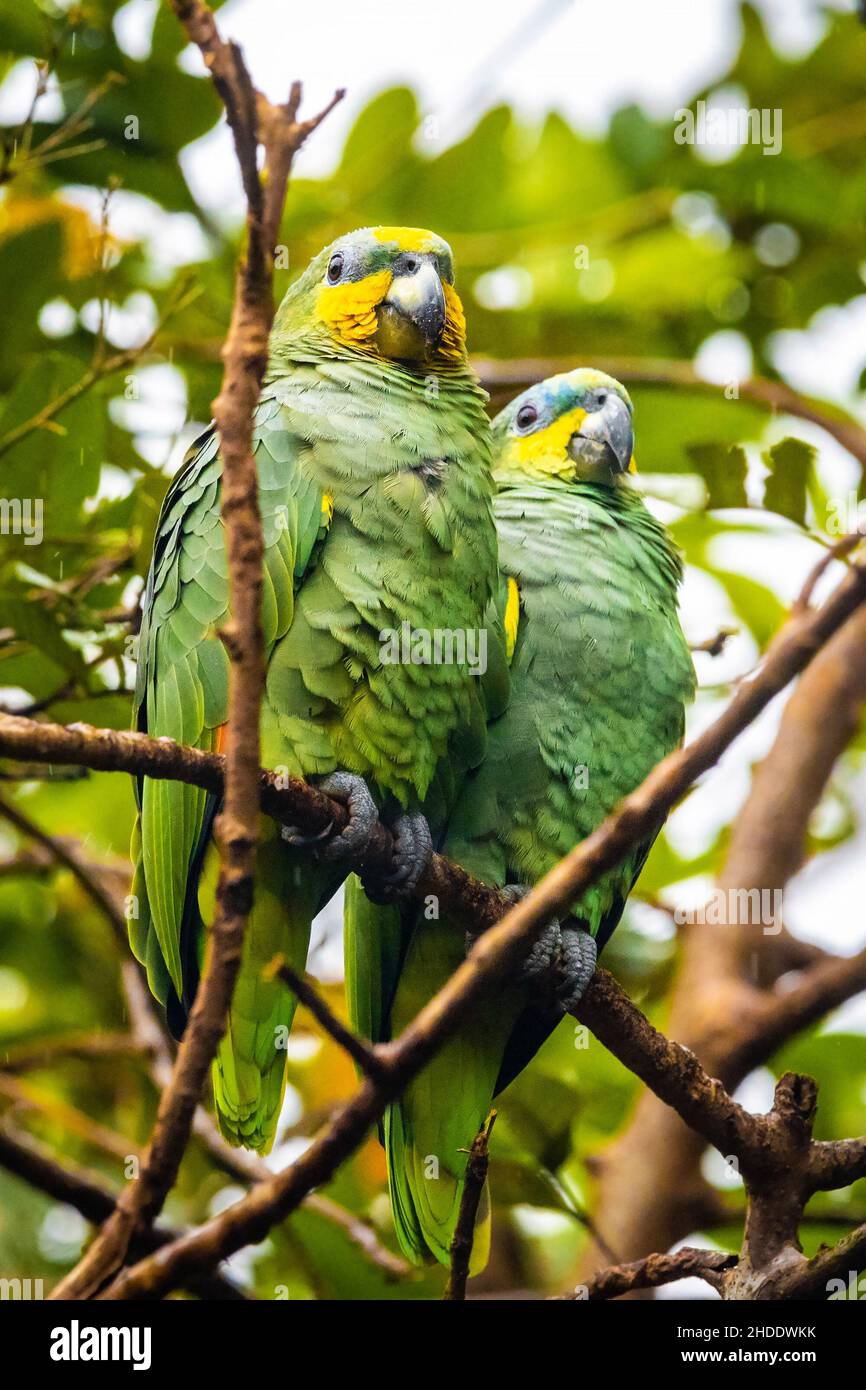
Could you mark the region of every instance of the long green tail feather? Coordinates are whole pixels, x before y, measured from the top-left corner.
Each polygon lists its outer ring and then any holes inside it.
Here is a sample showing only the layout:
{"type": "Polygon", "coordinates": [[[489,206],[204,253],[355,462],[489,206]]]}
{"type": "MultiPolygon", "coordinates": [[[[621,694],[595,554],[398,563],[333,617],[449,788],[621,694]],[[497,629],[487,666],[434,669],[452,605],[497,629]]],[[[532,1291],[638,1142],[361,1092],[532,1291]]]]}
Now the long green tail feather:
{"type": "MultiPolygon", "coordinates": [[[[282,954],[297,972],[304,972],[312,919],[318,907],[319,889],[317,875],[300,871],[300,857],[289,852],[271,823],[264,827],[265,838],[259,849],[255,898],[247,926],[242,962],[229,1013],[226,1033],[219,1045],[212,1070],[215,1102],[220,1129],[229,1142],[267,1153],[273,1145],[285,1087],[286,1046],[296,1007],[295,997],[281,982],[264,978],[265,968],[275,955],[282,954]]],[[[199,892],[199,905],[204,921],[213,922],[218,859],[215,846],[207,854],[199,892]]]]}
{"type": "MultiPolygon", "coordinates": [[[[421,1263],[433,1255],[441,1264],[450,1264],[450,1246],[458,1219],[469,1148],[488,1117],[505,1044],[524,1001],[516,990],[507,990],[489,1007],[479,1012],[432,1060],[386,1113],[384,1129],[392,1204],[400,1247],[412,1262],[421,1263]]],[[[463,960],[462,935],[448,922],[423,922],[418,925],[406,958],[393,1011],[393,1032],[400,1031],[463,960]]],[[[490,1214],[486,1193],[480,1205],[472,1251],[471,1273],[480,1272],[489,1256],[490,1214]]]]}

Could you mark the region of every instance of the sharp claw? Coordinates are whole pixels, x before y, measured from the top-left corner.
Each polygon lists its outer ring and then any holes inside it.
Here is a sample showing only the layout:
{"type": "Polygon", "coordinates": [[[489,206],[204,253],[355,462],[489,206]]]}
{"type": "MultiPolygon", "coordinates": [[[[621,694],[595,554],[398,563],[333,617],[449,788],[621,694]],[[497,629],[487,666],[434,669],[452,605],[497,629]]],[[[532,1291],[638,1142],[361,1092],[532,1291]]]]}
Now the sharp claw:
{"type": "Polygon", "coordinates": [[[395,869],[390,873],[379,878],[368,874],[361,879],[366,892],[373,902],[388,903],[411,896],[430,860],[433,850],[432,838],[426,818],[418,812],[401,814],[393,823],[395,869]]]}
{"type": "Polygon", "coordinates": [[[283,837],[293,848],[314,848],[317,859],[327,862],[338,862],[360,857],[369,841],[378,820],[378,811],[364,779],[346,772],[335,772],[317,783],[318,789],[345,803],[350,818],[342,831],[334,835],[331,823],[318,835],[304,836],[298,833],[295,827],[284,827],[283,837]]]}

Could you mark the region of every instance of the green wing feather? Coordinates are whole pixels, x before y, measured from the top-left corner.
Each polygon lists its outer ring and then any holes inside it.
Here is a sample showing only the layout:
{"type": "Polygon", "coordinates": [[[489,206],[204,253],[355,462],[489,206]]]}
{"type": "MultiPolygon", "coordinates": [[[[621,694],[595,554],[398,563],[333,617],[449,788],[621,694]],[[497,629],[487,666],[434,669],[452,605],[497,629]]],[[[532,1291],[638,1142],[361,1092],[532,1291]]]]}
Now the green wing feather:
{"type": "MultiPolygon", "coordinates": [[[[194,445],[182,470],[170,488],[158,523],[154,560],[144,601],[136,695],[136,723],[142,730],[209,751],[215,747],[217,731],[228,715],[228,658],[216,632],[228,615],[227,563],[219,504],[220,462],[216,435],[212,430],[194,445]]],[[[147,965],[152,989],[163,1000],[170,986],[179,1000],[189,1003],[190,981],[184,979],[182,933],[190,869],[205,828],[213,814],[214,799],[200,789],[175,782],[143,778],[138,789],[140,816],[136,881],[139,916],[130,937],[135,954],[147,965]]],[[[276,400],[264,398],[255,416],[254,449],[258,468],[265,543],[264,635],[267,655],[292,624],[296,567],[307,563],[321,527],[321,493],[298,468],[300,446],[283,427],[276,400]]]]}

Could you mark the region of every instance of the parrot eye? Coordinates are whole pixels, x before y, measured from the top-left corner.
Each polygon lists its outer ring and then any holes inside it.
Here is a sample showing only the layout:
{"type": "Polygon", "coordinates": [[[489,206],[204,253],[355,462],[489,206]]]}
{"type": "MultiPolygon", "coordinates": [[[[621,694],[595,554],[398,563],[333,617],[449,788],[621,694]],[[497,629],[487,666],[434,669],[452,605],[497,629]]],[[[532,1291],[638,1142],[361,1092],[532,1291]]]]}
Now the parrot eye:
{"type": "Polygon", "coordinates": [[[340,280],[343,269],[343,255],[338,252],[332,256],[328,265],[327,276],[329,283],[335,284],[340,280]]]}
{"type": "Polygon", "coordinates": [[[532,428],[536,424],[538,417],[538,412],[535,406],[528,404],[521,407],[517,414],[516,421],[517,427],[522,431],[526,431],[532,428]]]}

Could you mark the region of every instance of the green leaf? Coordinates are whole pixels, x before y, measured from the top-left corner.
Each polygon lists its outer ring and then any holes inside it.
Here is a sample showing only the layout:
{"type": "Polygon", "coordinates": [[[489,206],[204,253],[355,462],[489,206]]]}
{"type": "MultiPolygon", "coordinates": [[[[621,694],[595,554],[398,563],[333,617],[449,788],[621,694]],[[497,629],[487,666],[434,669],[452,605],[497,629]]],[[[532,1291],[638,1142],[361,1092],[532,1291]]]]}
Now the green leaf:
{"type": "Polygon", "coordinates": [[[793,437],[787,437],[761,456],[770,470],[765,486],[764,499],[765,508],[786,517],[800,525],[805,524],[805,516],[808,482],[816,455],[816,447],[793,437]]]}
{"type": "Polygon", "coordinates": [[[720,444],[692,444],[687,447],[687,452],[696,469],[704,479],[707,486],[707,507],[711,509],[744,508],[748,506],[745,488],[747,461],[744,449],[738,445],[726,447],[720,444]]]}
{"type": "Polygon", "coordinates": [[[721,583],[726,591],[736,614],[751,631],[762,651],[785,621],[787,609],[771,589],[745,575],[706,564],[702,567],[721,583]]]}

